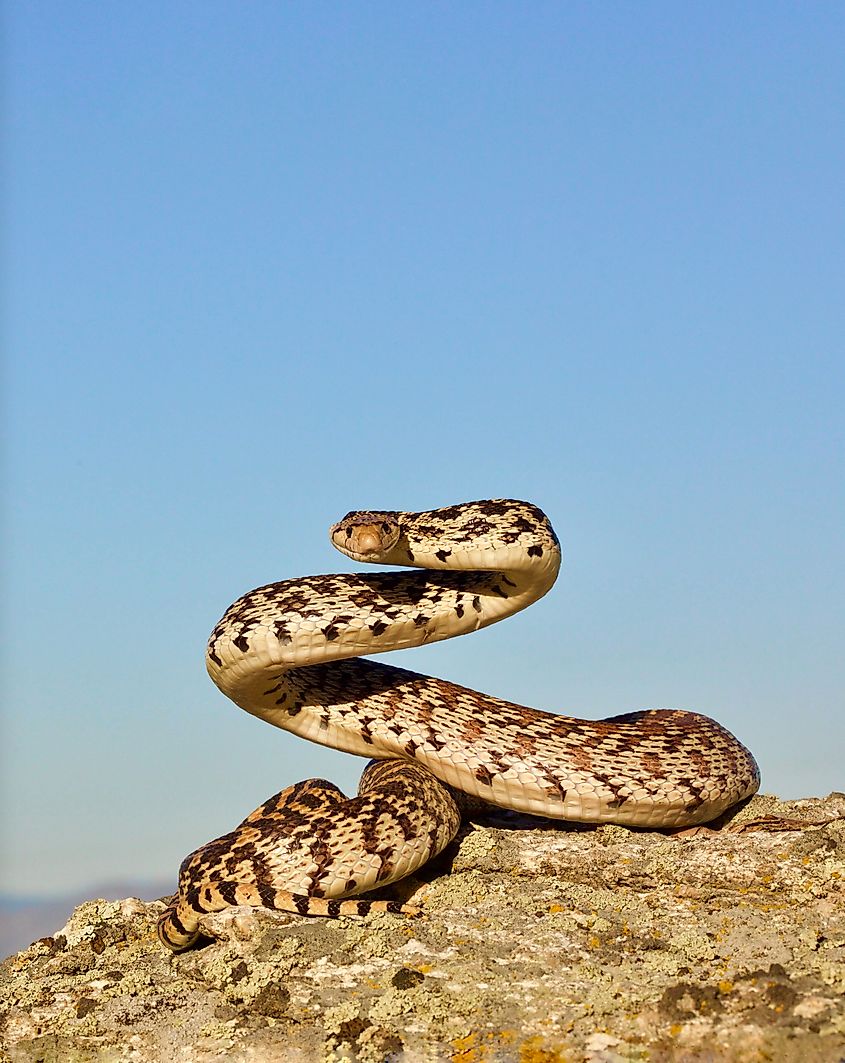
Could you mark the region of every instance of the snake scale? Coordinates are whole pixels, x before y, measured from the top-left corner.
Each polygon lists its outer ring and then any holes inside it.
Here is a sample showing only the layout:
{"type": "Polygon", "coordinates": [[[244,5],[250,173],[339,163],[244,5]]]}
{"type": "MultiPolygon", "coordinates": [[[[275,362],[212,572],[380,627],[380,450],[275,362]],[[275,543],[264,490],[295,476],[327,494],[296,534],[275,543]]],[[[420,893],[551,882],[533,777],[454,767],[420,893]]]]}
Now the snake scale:
{"type": "Polygon", "coordinates": [[[358,795],[350,800],[324,779],[297,783],[266,801],[232,832],[199,848],[181,864],[178,895],[159,921],[160,940],[175,952],[189,947],[199,937],[199,916],[240,903],[309,915],[365,914],[372,909],[414,913],[414,907],[396,902],[348,899],[411,874],[446,846],[459,829],[462,804],[472,797],[500,807],[571,821],[662,828],[703,824],[756,791],[760,777],[754,758],[730,732],[706,716],[674,709],[649,709],[593,722],[527,708],[442,680],[359,658],[383,651],[421,645],[477,630],[528,606],[552,588],[561,562],[559,542],[546,515],[533,504],[512,500],[482,500],[424,512],[352,512],[330,529],[332,544],[352,560],[410,567],[421,571],[325,575],[292,579],[257,588],[234,602],[214,629],[207,646],[207,671],[220,690],[245,710],[300,737],[373,759],[363,773],[358,795]]]}

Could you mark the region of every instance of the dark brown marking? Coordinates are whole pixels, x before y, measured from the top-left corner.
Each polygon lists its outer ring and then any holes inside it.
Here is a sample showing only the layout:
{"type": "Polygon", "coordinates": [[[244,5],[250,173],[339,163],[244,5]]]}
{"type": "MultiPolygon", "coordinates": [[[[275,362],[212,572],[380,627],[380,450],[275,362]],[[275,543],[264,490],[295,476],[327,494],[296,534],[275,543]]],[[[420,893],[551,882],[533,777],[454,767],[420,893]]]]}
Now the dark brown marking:
{"type": "Polygon", "coordinates": [[[386,850],[377,854],[382,862],[376,876],[376,881],[381,881],[390,876],[394,869],[394,864],[389,858],[389,854],[390,850],[386,850]]]}
{"type": "Polygon", "coordinates": [[[189,932],[179,918],[175,909],[171,909],[168,913],[170,923],[177,933],[187,936],[189,932]]]}
{"type": "Polygon", "coordinates": [[[218,890],[223,900],[230,905],[234,905],[238,902],[236,900],[237,882],[229,880],[219,883],[218,890]]]}
{"type": "Polygon", "coordinates": [[[262,883],[260,881],[257,885],[257,890],[262,903],[267,908],[272,909],[276,908],[275,900],[276,892],[268,883],[262,883]]]}

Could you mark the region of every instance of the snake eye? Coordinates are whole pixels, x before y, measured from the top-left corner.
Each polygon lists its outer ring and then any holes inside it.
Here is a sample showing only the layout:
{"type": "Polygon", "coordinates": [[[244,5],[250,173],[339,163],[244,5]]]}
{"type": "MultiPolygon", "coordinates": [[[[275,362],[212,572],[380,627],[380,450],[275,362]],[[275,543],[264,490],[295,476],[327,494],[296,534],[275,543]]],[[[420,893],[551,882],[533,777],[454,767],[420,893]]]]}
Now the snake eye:
{"type": "Polygon", "coordinates": [[[351,538],[352,534],[352,529],[351,527],[347,527],[345,534],[347,539],[351,538]]]}
{"type": "Polygon", "coordinates": [[[382,530],[386,533],[389,532],[390,528],[389,524],[386,522],[382,522],[381,526],[382,530]]]}

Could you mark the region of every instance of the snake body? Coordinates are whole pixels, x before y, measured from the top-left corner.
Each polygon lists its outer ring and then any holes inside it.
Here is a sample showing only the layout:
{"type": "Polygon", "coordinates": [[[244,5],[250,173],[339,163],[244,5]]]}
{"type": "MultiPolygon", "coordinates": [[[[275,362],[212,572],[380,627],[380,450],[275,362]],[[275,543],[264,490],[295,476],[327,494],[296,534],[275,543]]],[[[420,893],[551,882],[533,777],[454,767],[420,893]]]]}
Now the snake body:
{"type": "Polygon", "coordinates": [[[463,794],[505,808],[572,821],[658,828],[690,826],[707,822],[756,791],[760,776],[752,754],[727,730],[707,716],[675,709],[650,709],[592,722],[527,708],[439,679],[359,658],[366,655],[438,641],[484,627],[527,606],[545,594],[556,580],[561,558],[557,537],[543,512],[527,502],[490,499],[419,513],[361,511],[348,514],[330,530],[332,544],[353,560],[411,567],[422,571],[313,576],[274,583],[247,593],[230,607],[210,634],[206,668],[219,689],[249,713],[310,740],[374,760],[363,773],[358,797],[349,799],[324,779],[298,783],[268,800],[231,833],[200,848],[181,864],[178,900],[162,915],[158,933],[168,948],[185,949],[198,937],[198,916],[236,904],[250,904],[314,915],[363,914],[372,909],[414,911],[396,902],[345,899],[408,875],[444,848],[459,828],[463,794]]]}

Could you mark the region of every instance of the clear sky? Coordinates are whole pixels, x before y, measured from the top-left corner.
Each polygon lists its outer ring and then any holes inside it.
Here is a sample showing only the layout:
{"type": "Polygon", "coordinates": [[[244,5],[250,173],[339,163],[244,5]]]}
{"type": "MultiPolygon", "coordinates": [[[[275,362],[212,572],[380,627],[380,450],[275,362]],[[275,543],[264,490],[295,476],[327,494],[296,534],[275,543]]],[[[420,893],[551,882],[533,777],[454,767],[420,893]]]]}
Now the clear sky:
{"type": "Polygon", "coordinates": [[[792,797],[845,788],[843,702],[843,407],[845,311],[845,7],[838,3],[193,3],[93,4],[67,0],[6,6],[7,133],[5,346],[4,889],[44,894],[105,879],[174,877],[182,858],[290,782],[320,774],[352,788],[364,762],[310,745],[243,714],[213,688],[202,665],[206,636],[226,606],[247,588],[276,579],[353,567],[329,548],[327,526],[351,508],[421,509],[481,497],[527,497],[549,512],[565,549],[558,586],[529,612],[474,636],[393,656],[393,660],[538,707],[597,718],[656,704],[695,708],[724,722],[756,752],[765,790],[792,797]]]}

